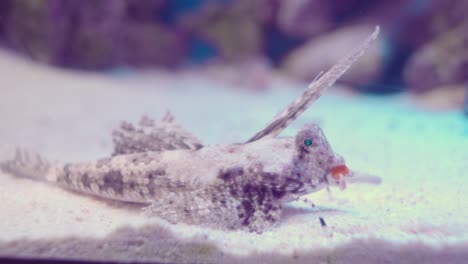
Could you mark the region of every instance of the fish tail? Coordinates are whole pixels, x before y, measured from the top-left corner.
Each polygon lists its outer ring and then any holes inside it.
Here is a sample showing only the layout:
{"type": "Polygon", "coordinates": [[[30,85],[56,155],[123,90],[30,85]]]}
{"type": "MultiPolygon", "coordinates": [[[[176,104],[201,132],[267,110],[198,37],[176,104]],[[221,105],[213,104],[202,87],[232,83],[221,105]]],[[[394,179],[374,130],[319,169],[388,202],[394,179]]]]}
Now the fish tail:
{"type": "Polygon", "coordinates": [[[0,162],[0,170],[5,172],[11,174],[16,177],[26,178],[39,181],[43,181],[56,182],[56,174],[54,168],[57,167],[53,165],[39,154],[31,152],[25,149],[17,148],[16,153],[13,159],[2,162],[0,162]]]}

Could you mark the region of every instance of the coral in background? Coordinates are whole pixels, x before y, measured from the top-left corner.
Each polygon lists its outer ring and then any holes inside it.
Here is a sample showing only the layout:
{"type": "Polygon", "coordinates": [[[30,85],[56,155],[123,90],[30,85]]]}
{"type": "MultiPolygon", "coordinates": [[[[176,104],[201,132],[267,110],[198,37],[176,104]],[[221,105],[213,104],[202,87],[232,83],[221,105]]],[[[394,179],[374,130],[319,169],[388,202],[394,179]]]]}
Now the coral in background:
{"type": "Polygon", "coordinates": [[[66,16],[68,26],[66,34],[65,44],[62,48],[64,51],[62,61],[64,65],[87,69],[104,68],[117,64],[118,46],[120,44],[119,33],[123,24],[122,20],[125,15],[125,5],[122,1],[106,0],[95,1],[91,0],[83,1],[59,1],[62,13],[66,16]]]}
{"type": "Polygon", "coordinates": [[[155,65],[159,65],[173,67],[178,66],[185,58],[186,47],[183,35],[176,32],[172,31],[162,24],[146,23],[137,23],[132,21],[124,23],[120,29],[118,53],[120,64],[125,64],[139,67],[155,65]]]}
{"type": "Polygon", "coordinates": [[[61,59],[67,36],[69,24],[68,18],[61,12],[62,4],[58,1],[19,1],[8,0],[0,2],[0,8],[2,15],[2,24],[4,33],[3,35],[8,46],[24,53],[34,59],[45,63],[56,64],[60,64],[61,59]]]}
{"type": "Polygon", "coordinates": [[[355,10],[359,10],[362,14],[366,12],[375,4],[371,1],[361,0],[331,0],[327,1],[315,0],[298,0],[296,1],[280,1],[277,11],[277,24],[281,31],[290,36],[306,38],[326,32],[335,28],[346,21],[358,15],[355,10]]]}
{"type": "Polygon", "coordinates": [[[436,88],[443,85],[454,84],[462,84],[468,81],[468,20],[465,15],[468,10],[468,2],[464,1],[454,2],[450,0],[440,4],[438,10],[434,15],[430,25],[436,33],[432,40],[428,41],[422,46],[412,55],[405,68],[405,80],[409,88],[417,92],[421,92],[436,88]]]}
{"type": "Polygon", "coordinates": [[[76,1],[72,0],[14,0],[0,3],[0,10],[8,9],[3,19],[4,35],[7,45],[26,54],[35,60],[54,65],[76,68],[89,69],[104,69],[120,65],[159,65],[172,66],[180,63],[184,56],[183,45],[183,38],[175,31],[167,29],[165,25],[156,22],[153,16],[157,16],[157,12],[161,7],[164,1],[143,0],[139,1],[131,0],[124,1],[106,0],[97,1],[91,0],[76,1]]]}
{"type": "Polygon", "coordinates": [[[149,23],[154,22],[163,9],[165,4],[166,4],[166,0],[126,0],[126,17],[128,21],[144,22],[149,23]]]}
{"type": "Polygon", "coordinates": [[[187,44],[187,39],[181,30],[166,24],[159,20],[167,2],[164,0],[127,0],[125,3],[125,16],[118,31],[119,44],[117,51],[119,59],[119,64],[123,64],[140,67],[158,65],[174,67],[182,63],[186,56],[187,44]]]}
{"type": "MultiPolygon", "coordinates": [[[[106,70],[121,66],[140,67],[174,67],[190,65],[230,63],[232,67],[244,67],[253,61],[267,61],[264,68],[277,67],[294,78],[310,80],[335,62],[341,52],[346,52],[359,38],[358,34],[376,25],[380,25],[383,33],[378,45],[367,55],[366,59],[344,76],[343,80],[354,87],[357,91],[379,93],[397,92],[406,89],[417,92],[427,92],[431,90],[463,85],[468,82],[468,1],[452,0],[383,0],[377,1],[355,0],[296,0],[292,1],[272,0],[189,0],[183,1],[145,0],[1,0],[0,5],[0,44],[24,54],[37,61],[62,67],[92,70],[106,70]]],[[[264,79],[270,75],[263,70],[257,71],[262,77],[251,80],[264,79]]]]}
{"type": "Polygon", "coordinates": [[[468,43],[468,19],[467,22],[447,32],[443,33],[434,40],[428,43],[419,49],[413,54],[405,68],[405,79],[410,89],[417,92],[421,92],[436,88],[443,85],[457,84],[461,84],[468,81],[468,47],[466,43],[468,43]]]}
{"type": "Polygon", "coordinates": [[[468,117],[468,81],[465,85],[465,89],[464,102],[464,112],[467,117],[468,117]]]}
{"type": "Polygon", "coordinates": [[[6,0],[2,2],[0,2],[0,43],[4,38],[4,30],[6,19],[7,16],[10,11],[11,6],[11,2],[10,0],[6,0]]]}
{"type": "Polygon", "coordinates": [[[210,44],[217,52],[218,56],[228,61],[248,59],[249,58],[255,56],[261,52],[262,36],[260,18],[257,16],[257,12],[261,6],[262,1],[238,0],[240,1],[216,2],[208,2],[195,12],[186,15],[181,18],[180,25],[194,37],[202,40],[210,44]]]}

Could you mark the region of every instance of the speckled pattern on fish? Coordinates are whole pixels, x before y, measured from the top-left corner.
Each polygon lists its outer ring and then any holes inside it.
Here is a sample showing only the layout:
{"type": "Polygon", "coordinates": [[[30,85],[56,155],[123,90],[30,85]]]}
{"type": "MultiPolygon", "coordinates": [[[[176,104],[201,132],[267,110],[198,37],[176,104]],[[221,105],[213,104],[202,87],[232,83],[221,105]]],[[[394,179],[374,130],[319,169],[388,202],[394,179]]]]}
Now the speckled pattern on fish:
{"type": "Polygon", "coordinates": [[[29,151],[19,149],[14,159],[1,163],[1,169],[14,175],[48,182],[69,189],[114,200],[147,204],[145,214],[162,218],[170,222],[207,226],[222,229],[238,229],[261,233],[279,223],[283,204],[332,185],[337,185],[344,189],[346,181],[359,177],[347,168],[343,158],[334,152],[320,127],[315,124],[307,124],[293,137],[278,137],[276,136],[301,114],[355,62],[376,39],[379,31],[378,26],[375,31],[355,49],[310,85],[304,93],[281,112],[265,127],[244,143],[204,146],[200,141],[176,122],[169,112],[158,123],[145,115],[137,126],[125,121],[113,132],[114,150],[111,157],[83,163],[50,163],[38,155],[32,157],[29,151]]]}

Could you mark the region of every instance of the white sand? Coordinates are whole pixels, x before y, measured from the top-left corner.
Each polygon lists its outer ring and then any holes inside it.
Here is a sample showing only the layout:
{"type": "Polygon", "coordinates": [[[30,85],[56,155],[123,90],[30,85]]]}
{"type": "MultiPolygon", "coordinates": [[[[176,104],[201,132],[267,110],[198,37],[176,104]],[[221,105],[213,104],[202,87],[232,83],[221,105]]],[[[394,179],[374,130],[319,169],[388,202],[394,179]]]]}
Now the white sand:
{"type": "MultiPolygon", "coordinates": [[[[63,190],[53,186],[0,174],[0,256],[89,259],[93,260],[252,263],[468,263],[468,121],[457,113],[429,113],[412,108],[402,96],[382,98],[362,97],[349,98],[339,94],[329,93],[316,103],[283,134],[292,135],[306,121],[320,122],[334,148],[346,158],[349,166],[356,170],[380,175],[384,181],[380,186],[358,185],[350,186],[343,192],[333,188],[331,197],[324,191],[307,196],[320,206],[314,211],[299,203],[293,203],[286,209],[280,225],[272,231],[261,235],[239,232],[226,232],[180,225],[171,225],[157,219],[147,219],[140,214],[140,207],[110,203],[63,190]],[[325,217],[329,230],[324,231],[317,220],[319,216],[325,217]]],[[[136,121],[143,112],[158,118],[169,108],[177,119],[207,143],[237,142],[245,140],[256,132],[278,111],[302,91],[278,88],[297,85],[278,80],[273,82],[275,89],[267,94],[225,89],[222,85],[191,74],[174,76],[162,73],[146,73],[116,77],[70,72],[41,67],[0,51],[1,86],[0,91],[0,159],[10,158],[16,145],[25,146],[40,152],[52,160],[73,161],[89,160],[105,156],[111,151],[110,130],[122,119],[136,121]]]]}

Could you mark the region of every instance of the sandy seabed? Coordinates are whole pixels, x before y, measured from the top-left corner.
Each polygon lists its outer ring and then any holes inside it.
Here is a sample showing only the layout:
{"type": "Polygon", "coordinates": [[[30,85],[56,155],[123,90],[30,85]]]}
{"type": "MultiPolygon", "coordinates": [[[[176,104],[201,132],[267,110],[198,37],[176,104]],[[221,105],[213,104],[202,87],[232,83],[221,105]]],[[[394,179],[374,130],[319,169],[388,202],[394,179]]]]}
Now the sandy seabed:
{"type": "MultiPolygon", "coordinates": [[[[139,206],[117,204],[63,190],[56,187],[0,173],[0,256],[123,261],[154,261],[188,263],[468,263],[468,122],[460,113],[450,112],[439,113],[420,110],[411,105],[404,95],[385,97],[351,97],[332,91],[323,97],[286,130],[282,135],[292,135],[306,122],[319,122],[336,151],[344,156],[349,166],[356,170],[379,175],[384,182],[379,186],[363,185],[349,186],[344,192],[334,188],[329,196],[325,190],[306,196],[319,206],[314,210],[300,203],[292,203],[286,208],[280,224],[273,230],[260,235],[236,231],[228,232],[184,225],[172,225],[158,219],[144,217],[139,206]],[[324,217],[328,226],[325,231],[319,224],[318,217],[324,217]]],[[[110,132],[122,119],[136,122],[143,113],[158,118],[169,108],[177,119],[207,144],[241,142],[253,135],[283,107],[302,92],[299,85],[277,78],[272,80],[272,90],[264,93],[236,89],[191,73],[175,75],[154,71],[103,75],[71,72],[43,67],[0,51],[0,160],[12,157],[15,146],[27,147],[43,154],[50,159],[70,162],[90,160],[110,155],[112,147],[110,132]]]]}

